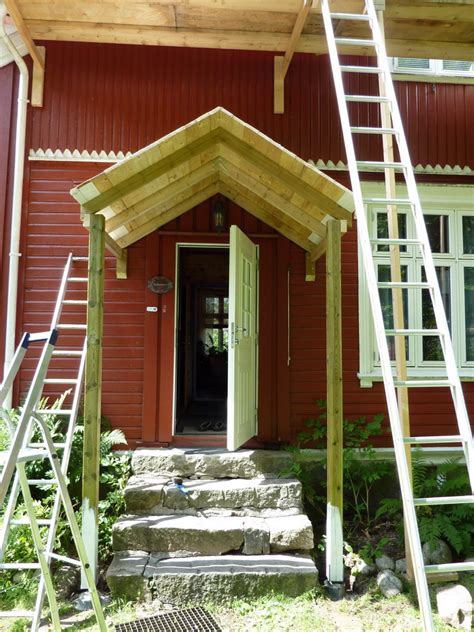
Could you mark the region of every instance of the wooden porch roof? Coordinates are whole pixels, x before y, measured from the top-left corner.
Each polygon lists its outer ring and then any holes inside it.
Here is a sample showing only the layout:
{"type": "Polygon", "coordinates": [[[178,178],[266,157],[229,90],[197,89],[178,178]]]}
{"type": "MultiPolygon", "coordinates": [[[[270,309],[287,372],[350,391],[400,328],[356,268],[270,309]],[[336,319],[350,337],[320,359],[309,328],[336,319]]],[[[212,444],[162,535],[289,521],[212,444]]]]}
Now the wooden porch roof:
{"type": "MultiPolygon", "coordinates": [[[[22,18],[26,29],[34,40],[49,40],[214,48],[264,50],[284,53],[291,45],[292,34],[298,29],[302,36],[294,38],[294,51],[319,54],[328,52],[318,0],[154,0],[146,2],[142,0],[64,0],[60,2],[48,0],[4,0],[17,24],[22,18]]],[[[384,13],[387,51],[391,56],[438,58],[470,60],[474,58],[473,26],[474,20],[472,0],[386,0],[384,13]]],[[[339,36],[356,37],[364,36],[364,26],[341,20],[336,29],[339,36]]],[[[361,12],[362,0],[330,0],[334,12],[361,12]]],[[[361,47],[353,50],[347,48],[347,53],[362,54],[361,47]]],[[[366,54],[375,54],[370,47],[366,54]]]]}
{"type": "Polygon", "coordinates": [[[314,261],[325,251],[326,221],[330,217],[352,222],[353,196],[348,189],[224,109],[218,107],[152,144],[73,189],[70,194],[81,204],[83,216],[87,226],[87,214],[96,213],[105,215],[106,244],[119,258],[121,250],[218,193],[224,195],[307,251],[314,261]]]}

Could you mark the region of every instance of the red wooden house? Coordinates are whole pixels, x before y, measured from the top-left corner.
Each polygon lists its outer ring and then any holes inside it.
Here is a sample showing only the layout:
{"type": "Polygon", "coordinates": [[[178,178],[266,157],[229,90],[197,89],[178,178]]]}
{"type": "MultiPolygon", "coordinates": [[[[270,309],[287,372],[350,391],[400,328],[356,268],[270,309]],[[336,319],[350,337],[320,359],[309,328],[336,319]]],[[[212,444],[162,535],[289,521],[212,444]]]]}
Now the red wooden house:
{"type": "MultiPolygon", "coordinates": [[[[123,429],[131,445],[204,442],[216,445],[224,441],[222,426],[205,423],[223,421],[222,405],[197,414],[194,427],[179,422],[179,408],[217,388],[214,400],[222,399],[226,386],[218,358],[226,344],[220,333],[227,322],[223,300],[227,279],[226,249],[205,250],[216,244],[228,244],[228,226],[237,225],[260,246],[258,410],[258,442],[263,445],[294,440],[305,419],[315,414],[317,399],[325,399],[326,383],[324,257],[316,262],[315,281],[305,281],[304,249],[228,197],[211,192],[206,200],[129,246],[127,279],[115,279],[113,256],[107,256],[103,375],[103,413],[115,426],[123,429]],[[199,383],[199,361],[212,363],[219,385],[199,383]],[[173,281],[173,290],[159,295],[148,288],[149,280],[162,275],[173,281]],[[186,331],[176,315],[176,307],[195,313],[197,330],[186,331]],[[193,294],[186,297],[175,293],[187,275],[193,294]],[[225,227],[215,227],[215,206],[224,208],[225,227]],[[212,326],[206,325],[205,302],[218,312],[212,326]],[[185,244],[202,244],[198,249],[185,248],[185,244]]],[[[296,54],[286,78],[284,114],[274,114],[273,51],[151,46],[132,46],[73,41],[46,41],[47,59],[42,108],[28,107],[20,244],[17,332],[47,323],[66,254],[86,255],[87,239],[71,189],[99,173],[124,154],[135,151],[220,106],[298,156],[317,165],[332,178],[348,186],[340,125],[327,56],[296,54]]],[[[449,244],[439,249],[439,265],[451,275],[447,289],[456,348],[470,411],[473,405],[474,346],[472,293],[473,159],[474,133],[470,122],[474,93],[469,77],[458,83],[442,83],[435,77],[419,75],[419,81],[398,81],[396,85],[408,140],[434,236],[449,230],[449,244]]],[[[344,410],[347,417],[384,411],[385,405],[364,291],[359,281],[356,233],[353,225],[344,237],[342,246],[344,410]]],[[[0,176],[2,289],[1,315],[3,332],[6,318],[15,127],[18,70],[13,62],[1,68],[1,145],[2,167],[0,176]]],[[[447,401],[421,389],[412,398],[412,423],[418,432],[443,432],[453,422],[447,401]]],[[[410,370],[419,375],[437,360],[427,349],[410,350],[410,370]]],[[[360,124],[372,117],[368,104],[360,104],[357,115],[360,124]]],[[[39,28],[28,2],[21,4],[32,28],[39,28]]],[[[31,368],[23,371],[18,392],[23,392],[31,373],[31,368]]],[[[420,305],[413,305],[413,319],[419,318],[420,305]]],[[[75,38],[55,34],[45,40],[75,38]]],[[[415,271],[418,262],[410,260],[407,266],[415,271]]],[[[370,143],[363,151],[370,156],[370,143]]]]}
{"type": "MultiPolygon", "coordinates": [[[[359,267],[358,245],[342,135],[330,67],[317,6],[303,16],[296,0],[276,2],[263,9],[243,0],[218,5],[211,1],[147,3],[147,8],[120,7],[115,14],[96,2],[50,8],[47,2],[9,1],[10,13],[25,43],[31,47],[30,36],[46,49],[36,48],[34,98],[42,107],[28,107],[25,121],[24,176],[20,184],[20,249],[10,245],[14,198],[16,118],[19,108],[19,69],[5,57],[0,73],[0,260],[2,265],[0,315],[3,333],[8,319],[16,335],[48,323],[67,253],[86,257],[89,234],[82,221],[99,209],[105,217],[106,248],[102,383],[102,414],[124,431],[130,446],[226,446],[227,422],[236,401],[228,378],[228,348],[249,328],[259,336],[249,357],[247,402],[254,408],[256,426],[232,434],[229,446],[235,449],[250,439],[253,446],[266,447],[294,441],[306,419],[317,414],[316,400],[326,399],[327,378],[325,249],[327,224],[334,218],[343,221],[341,282],[342,292],[343,403],[346,418],[387,411],[365,284],[359,267]],[[228,298],[240,269],[228,248],[230,227],[236,227],[258,247],[258,282],[255,297],[240,308],[247,320],[230,322],[228,298]],[[10,262],[19,262],[16,318],[7,310],[7,287],[10,262]],[[160,198],[149,182],[161,178],[160,198]],[[305,211],[310,203],[317,209],[316,216],[305,211]]],[[[474,158],[474,80],[470,62],[432,65],[431,58],[473,59],[468,6],[435,2],[386,0],[387,53],[395,56],[396,90],[417,177],[469,412],[474,415],[474,158]]],[[[455,422],[448,394],[420,388],[410,396],[411,426],[419,434],[448,434],[455,422]]],[[[440,370],[437,343],[425,338],[409,346],[408,372],[417,378],[440,370]]],[[[413,327],[428,326],[431,317],[421,290],[409,305],[407,317],[413,327]]],[[[377,125],[380,113],[368,103],[352,104],[358,125],[377,125]]],[[[403,251],[402,266],[409,278],[421,279],[423,272],[417,256],[403,251]]],[[[380,207],[367,208],[372,236],[387,235],[380,207]]],[[[352,76],[353,90],[375,91],[374,77],[352,76]]],[[[32,376],[33,364],[23,369],[15,394],[17,402],[32,376]]],[[[388,253],[382,248],[375,255],[381,279],[389,266],[388,253]]],[[[360,153],[370,161],[377,139],[360,140],[360,153]]],[[[377,197],[383,186],[380,177],[366,175],[367,188],[377,197]]],[[[407,216],[400,212],[400,231],[409,237],[413,229],[407,216]]],[[[0,354],[7,363],[12,350],[6,352],[2,335],[0,354]]],[[[349,47],[348,64],[360,61],[349,47]]]]}

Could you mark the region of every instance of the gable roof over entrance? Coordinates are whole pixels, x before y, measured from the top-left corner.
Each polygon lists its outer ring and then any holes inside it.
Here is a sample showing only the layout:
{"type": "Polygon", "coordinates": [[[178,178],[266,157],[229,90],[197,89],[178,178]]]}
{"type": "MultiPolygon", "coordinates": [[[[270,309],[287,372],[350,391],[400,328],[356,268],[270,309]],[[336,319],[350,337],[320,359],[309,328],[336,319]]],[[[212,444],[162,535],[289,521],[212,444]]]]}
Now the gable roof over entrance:
{"type": "Polygon", "coordinates": [[[70,194],[80,203],[83,215],[97,213],[105,215],[106,240],[109,248],[116,251],[126,247],[171,221],[217,193],[224,195],[307,251],[314,260],[325,251],[326,221],[331,217],[351,222],[353,206],[352,192],[221,107],[216,108],[73,189],[70,194]]]}

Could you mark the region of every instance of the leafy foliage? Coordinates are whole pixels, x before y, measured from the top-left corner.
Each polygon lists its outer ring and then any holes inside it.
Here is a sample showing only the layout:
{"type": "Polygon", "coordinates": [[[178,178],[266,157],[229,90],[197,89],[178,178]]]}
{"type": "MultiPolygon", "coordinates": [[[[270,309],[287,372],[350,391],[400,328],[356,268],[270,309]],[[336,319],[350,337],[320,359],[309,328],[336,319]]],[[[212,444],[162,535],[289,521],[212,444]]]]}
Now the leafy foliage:
{"type": "MultiPolygon", "coordinates": [[[[344,514],[359,528],[369,528],[374,518],[374,509],[373,494],[377,483],[394,470],[388,462],[377,460],[375,448],[370,441],[374,437],[382,435],[385,431],[383,424],[384,415],[378,413],[370,421],[363,417],[352,420],[343,420],[344,461],[343,462],[345,486],[344,507],[344,514]]],[[[325,498],[316,493],[309,475],[299,461],[298,456],[303,446],[319,448],[326,448],[327,436],[327,422],[326,403],[320,399],[317,403],[321,412],[317,417],[309,419],[305,422],[305,430],[299,433],[297,446],[289,449],[294,455],[292,473],[302,482],[306,500],[313,506],[325,507],[325,498]]]]}
{"type": "MultiPolygon", "coordinates": [[[[100,443],[101,474],[100,478],[99,525],[99,562],[104,563],[109,561],[111,554],[111,532],[114,521],[123,512],[125,504],[124,489],[130,474],[130,456],[113,451],[114,446],[127,443],[122,430],[110,429],[106,420],[102,419],[102,429],[100,443]]],[[[68,489],[79,523],[80,519],[82,481],[83,423],[78,419],[73,438],[68,473],[68,489]]],[[[11,530],[5,556],[5,561],[34,561],[36,557],[29,527],[24,525],[15,527],[11,530]]],[[[18,606],[18,599],[33,580],[31,573],[2,572],[0,596],[2,607],[18,606]]],[[[64,400],[70,393],[66,392],[49,407],[52,412],[44,416],[54,442],[61,443],[64,439],[67,428],[63,417],[54,414],[54,410],[62,408],[64,400]]],[[[37,518],[48,518],[54,499],[56,486],[33,488],[35,509],[37,518]]],[[[63,554],[75,556],[75,550],[66,519],[61,516],[57,528],[55,551],[63,554]]],[[[27,473],[30,478],[48,478],[53,475],[48,464],[40,461],[35,461],[27,465],[27,473]]],[[[8,447],[10,440],[9,433],[4,424],[0,423],[0,450],[8,447]]],[[[14,514],[16,518],[26,516],[26,509],[20,501],[14,514]]],[[[14,425],[18,420],[21,410],[12,412],[10,416],[14,425]]],[[[41,441],[38,427],[34,433],[32,441],[41,441]]],[[[48,408],[48,400],[44,400],[39,404],[42,409],[48,408]]],[[[41,534],[46,537],[47,527],[40,527],[41,534]]]]}
{"type": "MultiPolygon", "coordinates": [[[[441,539],[451,546],[458,556],[465,556],[471,554],[474,550],[474,506],[465,504],[455,505],[430,505],[417,507],[417,516],[421,540],[435,546],[437,541],[441,539]]],[[[466,468],[460,464],[459,459],[450,459],[438,465],[429,464],[420,454],[415,454],[413,460],[413,489],[415,497],[429,497],[467,495],[471,493],[466,468]]],[[[394,518],[398,516],[401,523],[402,504],[400,499],[383,500],[375,517],[388,516],[394,518]]]]}

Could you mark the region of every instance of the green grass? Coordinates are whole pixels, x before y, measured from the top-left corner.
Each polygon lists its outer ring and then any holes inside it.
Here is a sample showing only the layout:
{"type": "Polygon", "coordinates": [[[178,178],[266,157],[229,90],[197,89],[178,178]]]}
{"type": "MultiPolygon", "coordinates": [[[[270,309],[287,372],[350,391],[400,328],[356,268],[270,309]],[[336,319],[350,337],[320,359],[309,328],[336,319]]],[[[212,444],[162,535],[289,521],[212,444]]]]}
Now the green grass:
{"type": "MultiPolygon", "coordinates": [[[[267,596],[251,601],[237,600],[225,606],[208,604],[204,605],[214,617],[224,632],[387,632],[423,632],[418,611],[413,604],[412,596],[408,593],[389,599],[382,598],[376,591],[372,590],[361,596],[351,595],[338,602],[332,602],[319,590],[293,599],[280,595],[267,596]]],[[[105,610],[109,625],[140,619],[158,613],[158,604],[151,603],[135,605],[123,602],[114,602],[105,610]]],[[[90,615],[84,619],[68,626],[68,630],[90,630],[94,632],[98,630],[94,617],[90,615]]],[[[436,632],[452,632],[452,628],[442,623],[435,614],[436,632]]],[[[17,627],[14,632],[19,632],[25,628],[17,627]]]]}

